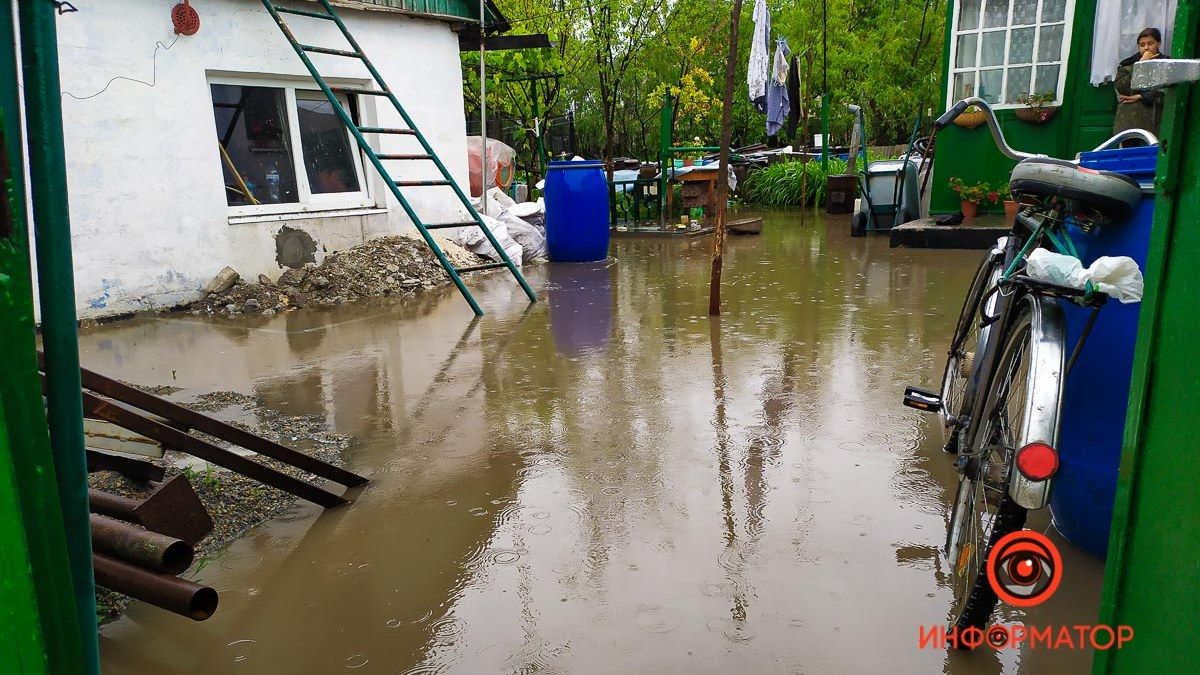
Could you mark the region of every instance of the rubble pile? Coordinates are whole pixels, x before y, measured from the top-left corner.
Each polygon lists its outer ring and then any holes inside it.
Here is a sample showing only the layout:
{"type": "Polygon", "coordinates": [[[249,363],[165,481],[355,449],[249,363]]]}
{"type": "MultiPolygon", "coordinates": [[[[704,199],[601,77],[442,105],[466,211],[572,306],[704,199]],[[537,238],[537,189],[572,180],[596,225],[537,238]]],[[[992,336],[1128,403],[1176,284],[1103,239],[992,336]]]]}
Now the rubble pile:
{"type": "MultiPolygon", "coordinates": [[[[260,274],[257,283],[248,283],[233,269],[226,267],[206,286],[204,298],[192,304],[191,309],[197,313],[254,314],[271,315],[291,308],[338,304],[370,298],[411,294],[418,289],[449,284],[449,279],[433,253],[422,241],[406,236],[393,236],[376,239],[359,246],[329,254],[319,265],[310,263],[303,268],[286,270],[276,281],[260,274]]],[[[447,242],[439,242],[454,266],[461,267],[486,262],[483,258],[447,242]]]]}

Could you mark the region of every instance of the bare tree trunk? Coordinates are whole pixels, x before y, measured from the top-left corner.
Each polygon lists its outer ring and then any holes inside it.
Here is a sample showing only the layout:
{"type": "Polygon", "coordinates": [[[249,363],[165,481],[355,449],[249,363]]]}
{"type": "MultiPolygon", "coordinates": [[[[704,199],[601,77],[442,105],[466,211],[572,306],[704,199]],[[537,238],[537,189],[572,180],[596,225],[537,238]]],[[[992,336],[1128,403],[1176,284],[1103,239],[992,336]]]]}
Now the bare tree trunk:
{"type": "Polygon", "coordinates": [[[711,267],[710,286],[709,316],[720,315],[720,283],[723,260],[723,248],[726,235],[726,206],[728,199],[728,171],[732,130],[731,117],[732,113],[734,80],[738,55],[738,33],[742,0],[734,0],[731,12],[730,36],[726,63],[721,128],[721,134],[716,196],[717,202],[716,227],[711,267]]]}

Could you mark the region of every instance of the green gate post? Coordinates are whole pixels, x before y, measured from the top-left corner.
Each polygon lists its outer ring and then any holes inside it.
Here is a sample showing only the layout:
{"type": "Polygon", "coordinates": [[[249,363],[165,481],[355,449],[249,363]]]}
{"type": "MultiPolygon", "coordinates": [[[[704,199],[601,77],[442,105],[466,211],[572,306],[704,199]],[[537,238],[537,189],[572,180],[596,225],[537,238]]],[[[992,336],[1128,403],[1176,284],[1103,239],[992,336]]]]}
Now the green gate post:
{"type": "Polygon", "coordinates": [[[29,171],[38,268],[38,284],[46,365],[46,389],[51,447],[53,455],[80,636],[87,673],[99,675],[95,597],[85,456],[83,444],[82,409],[75,303],[56,32],[57,9],[50,0],[19,1],[19,13],[27,140],[30,152],[29,171]]]}
{"type": "MultiPolygon", "coordinates": [[[[1195,672],[1200,656],[1200,615],[1195,607],[1200,594],[1200,495],[1200,380],[1196,367],[1196,336],[1200,334],[1200,314],[1195,310],[1200,291],[1200,230],[1195,219],[1200,210],[1200,95],[1194,84],[1177,86],[1168,94],[1157,180],[1158,196],[1145,274],[1146,290],[1142,307],[1100,619],[1102,623],[1132,626],[1135,637],[1119,650],[1097,651],[1092,669],[1095,675],[1195,672]]],[[[1197,58],[1200,0],[1179,0],[1172,52],[1177,58],[1197,58]]]]}
{"type": "Polygon", "coordinates": [[[95,614],[83,617],[76,607],[54,464],[35,356],[35,335],[24,178],[13,1],[0,2],[0,43],[8,46],[0,56],[0,113],[4,138],[0,139],[0,178],[4,186],[0,230],[0,343],[5,347],[0,353],[0,625],[11,630],[0,643],[0,669],[24,675],[95,672],[99,659],[93,650],[86,659],[81,635],[91,635],[91,645],[95,644],[95,614]]]}

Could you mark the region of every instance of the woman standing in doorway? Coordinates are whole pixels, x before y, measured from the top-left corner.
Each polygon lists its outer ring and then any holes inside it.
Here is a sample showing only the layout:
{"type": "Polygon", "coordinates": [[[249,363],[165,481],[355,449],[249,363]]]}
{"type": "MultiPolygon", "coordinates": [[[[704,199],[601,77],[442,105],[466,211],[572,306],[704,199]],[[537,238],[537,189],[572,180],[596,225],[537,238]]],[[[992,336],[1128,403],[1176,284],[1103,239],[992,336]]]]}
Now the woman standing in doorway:
{"type": "Polygon", "coordinates": [[[1114,133],[1137,128],[1148,130],[1157,135],[1161,121],[1163,108],[1163,92],[1157,89],[1135,90],[1131,88],[1132,68],[1136,62],[1168,57],[1160,52],[1161,42],[1161,33],[1157,28],[1149,27],[1138,33],[1137,44],[1138,52],[1120,62],[1114,83],[1118,100],[1118,106],[1113,126],[1114,133]]]}

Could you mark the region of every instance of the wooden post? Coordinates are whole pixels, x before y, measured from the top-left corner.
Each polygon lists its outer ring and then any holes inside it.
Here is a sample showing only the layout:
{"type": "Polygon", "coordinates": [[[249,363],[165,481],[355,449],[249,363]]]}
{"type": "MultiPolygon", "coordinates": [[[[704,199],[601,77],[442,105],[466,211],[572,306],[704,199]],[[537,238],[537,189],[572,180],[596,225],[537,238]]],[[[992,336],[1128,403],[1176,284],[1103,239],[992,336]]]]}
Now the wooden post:
{"type": "Polygon", "coordinates": [[[726,206],[728,199],[728,175],[731,138],[732,134],[731,119],[733,100],[733,90],[738,52],[738,33],[742,0],[734,0],[731,12],[730,36],[726,63],[717,185],[716,229],[714,235],[714,245],[711,265],[709,315],[716,316],[720,314],[720,283],[723,259],[723,247],[726,234],[726,206]]]}

